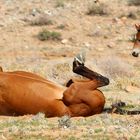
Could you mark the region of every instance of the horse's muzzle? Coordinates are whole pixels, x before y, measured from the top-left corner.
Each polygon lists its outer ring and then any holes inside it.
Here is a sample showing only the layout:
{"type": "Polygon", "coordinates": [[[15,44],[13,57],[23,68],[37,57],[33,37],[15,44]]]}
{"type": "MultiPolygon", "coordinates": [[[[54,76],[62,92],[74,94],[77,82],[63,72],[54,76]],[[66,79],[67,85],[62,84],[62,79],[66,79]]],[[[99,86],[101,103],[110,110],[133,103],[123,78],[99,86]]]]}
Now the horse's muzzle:
{"type": "Polygon", "coordinates": [[[138,57],[139,55],[139,53],[134,52],[131,54],[135,57],[138,57]]]}
{"type": "Polygon", "coordinates": [[[108,78],[104,77],[104,79],[103,80],[105,85],[109,85],[110,82],[108,78]]]}

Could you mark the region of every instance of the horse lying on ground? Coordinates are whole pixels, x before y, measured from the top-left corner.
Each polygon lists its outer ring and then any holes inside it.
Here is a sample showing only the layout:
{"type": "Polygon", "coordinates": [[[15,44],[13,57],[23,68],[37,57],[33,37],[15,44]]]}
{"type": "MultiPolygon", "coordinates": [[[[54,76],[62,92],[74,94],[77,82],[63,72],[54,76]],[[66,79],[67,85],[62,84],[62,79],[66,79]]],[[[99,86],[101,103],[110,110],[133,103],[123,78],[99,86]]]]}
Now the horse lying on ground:
{"type": "Polygon", "coordinates": [[[32,73],[22,71],[8,72],[0,72],[0,115],[14,115],[35,114],[39,112],[44,112],[47,117],[51,117],[58,116],[68,115],[72,117],[77,116],[88,116],[103,112],[105,102],[105,98],[102,92],[96,89],[99,87],[104,86],[109,84],[109,80],[101,75],[94,72],[85,67],[84,64],[81,64],[75,59],[73,63],[73,71],[90,79],[88,80],[81,80],[73,82],[68,88],[59,86],[52,82],[32,73]]]}
{"type": "MultiPolygon", "coordinates": [[[[73,117],[80,116],[89,116],[101,113],[104,109],[105,102],[105,98],[102,92],[96,88],[110,84],[109,83],[109,79],[85,67],[83,63],[76,58],[75,57],[73,64],[73,71],[78,74],[88,78],[87,80],[70,80],[67,85],[69,87],[62,87],[37,75],[32,73],[21,71],[7,72],[3,72],[1,68],[0,77],[0,115],[5,115],[16,116],[28,114],[36,114],[39,112],[44,112],[46,117],[54,117],[58,116],[58,117],[66,115],[73,117]]],[[[119,106],[115,106],[117,112],[119,106]]],[[[135,112],[135,114],[137,113],[139,112],[135,112]]]]}
{"type": "Polygon", "coordinates": [[[140,53],[140,24],[135,24],[136,30],[137,30],[136,37],[133,48],[132,54],[134,57],[138,57],[140,53]]]}

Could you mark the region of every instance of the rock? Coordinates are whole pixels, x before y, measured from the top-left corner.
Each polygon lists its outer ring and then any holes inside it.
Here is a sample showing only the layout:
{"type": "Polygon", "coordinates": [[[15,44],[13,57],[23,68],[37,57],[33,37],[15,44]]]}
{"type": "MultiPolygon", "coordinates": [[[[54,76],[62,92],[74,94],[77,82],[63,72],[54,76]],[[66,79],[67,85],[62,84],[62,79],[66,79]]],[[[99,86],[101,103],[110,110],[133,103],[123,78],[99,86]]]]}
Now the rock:
{"type": "Polygon", "coordinates": [[[90,47],[91,46],[90,43],[86,42],[84,44],[85,47],[90,47]]]}
{"type": "Polygon", "coordinates": [[[135,92],[139,93],[138,92],[140,93],[140,88],[133,86],[127,86],[125,89],[125,91],[132,93],[137,93],[135,92]]]}
{"type": "Polygon", "coordinates": [[[124,23],[126,23],[127,19],[128,18],[124,16],[124,17],[121,18],[121,21],[124,23]]]}
{"type": "Polygon", "coordinates": [[[112,48],[116,45],[112,42],[108,43],[110,44],[107,44],[107,45],[108,48],[112,48]]]}
{"type": "Polygon", "coordinates": [[[97,48],[96,49],[96,50],[101,52],[105,50],[104,49],[103,47],[99,47],[97,48]]]}
{"type": "Polygon", "coordinates": [[[60,42],[63,44],[67,44],[68,42],[68,40],[66,39],[64,39],[60,42]]]}

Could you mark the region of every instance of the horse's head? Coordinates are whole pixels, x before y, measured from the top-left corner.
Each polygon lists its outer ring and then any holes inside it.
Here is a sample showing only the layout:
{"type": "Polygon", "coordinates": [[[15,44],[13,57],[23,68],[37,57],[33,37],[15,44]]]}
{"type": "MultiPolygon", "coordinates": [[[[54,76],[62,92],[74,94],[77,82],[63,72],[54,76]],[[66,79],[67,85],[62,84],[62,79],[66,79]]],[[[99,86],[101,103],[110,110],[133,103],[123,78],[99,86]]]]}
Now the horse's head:
{"type": "Polygon", "coordinates": [[[140,53],[140,24],[135,24],[136,30],[137,30],[136,37],[133,48],[132,54],[134,57],[138,57],[140,53]]]}

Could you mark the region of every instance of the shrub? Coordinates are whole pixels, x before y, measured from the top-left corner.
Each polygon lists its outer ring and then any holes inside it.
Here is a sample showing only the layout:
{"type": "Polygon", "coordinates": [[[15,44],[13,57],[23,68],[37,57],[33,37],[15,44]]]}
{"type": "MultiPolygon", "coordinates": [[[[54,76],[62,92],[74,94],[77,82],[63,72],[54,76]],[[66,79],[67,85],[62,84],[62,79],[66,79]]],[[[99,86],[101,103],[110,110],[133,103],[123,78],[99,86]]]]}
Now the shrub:
{"type": "Polygon", "coordinates": [[[65,0],[57,0],[56,3],[56,7],[64,7],[65,6],[64,1],[65,0]]]}
{"type": "Polygon", "coordinates": [[[128,0],[128,5],[131,5],[140,6],[140,0],[128,0]]]}
{"type": "Polygon", "coordinates": [[[57,29],[61,29],[61,30],[66,28],[66,25],[62,24],[61,24],[57,26],[57,29]]]}
{"type": "Polygon", "coordinates": [[[101,70],[105,73],[106,73],[106,75],[114,79],[118,77],[128,77],[133,76],[134,72],[133,71],[133,66],[130,65],[124,61],[120,60],[122,59],[116,56],[108,56],[110,57],[106,57],[105,59],[100,59],[98,65],[101,70]]]}
{"type": "Polygon", "coordinates": [[[52,32],[45,29],[44,29],[40,32],[39,32],[38,36],[37,36],[39,40],[43,41],[48,40],[61,40],[61,34],[58,32],[52,31],[52,32]]]}
{"type": "Polygon", "coordinates": [[[132,19],[135,19],[133,20],[138,19],[140,18],[140,10],[135,10],[137,11],[130,11],[127,13],[123,13],[120,17],[120,18],[125,17],[132,19]]]}
{"type": "Polygon", "coordinates": [[[49,25],[53,24],[52,20],[50,20],[46,15],[42,15],[37,18],[33,20],[32,20],[30,24],[33,25],[41,26],[44,25],[49,25]]]}
{"type": "Polygon", "coordinates": [[[58,124],[59,122],[58,126],[64,128],[69,128],[71,126],[71,122],[70,117],[65,115],[66,116],[62,116],[62,117],[58,119],[58,124]]]}
{"type": "Polygon", "coordinates": [[[102,3],[101,4],[97,3],[92,3],[88,8],[87,14],[90,15],[107,15],[108,13],[106,9],[106,5],[102,3]]]}

